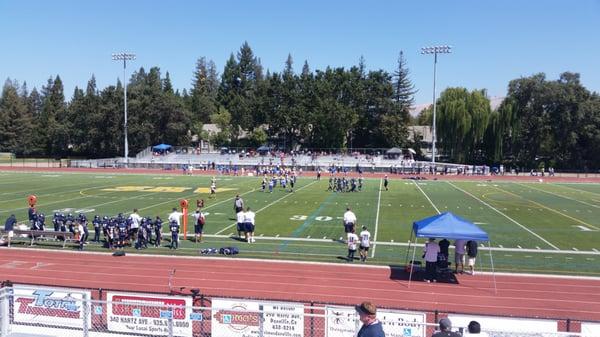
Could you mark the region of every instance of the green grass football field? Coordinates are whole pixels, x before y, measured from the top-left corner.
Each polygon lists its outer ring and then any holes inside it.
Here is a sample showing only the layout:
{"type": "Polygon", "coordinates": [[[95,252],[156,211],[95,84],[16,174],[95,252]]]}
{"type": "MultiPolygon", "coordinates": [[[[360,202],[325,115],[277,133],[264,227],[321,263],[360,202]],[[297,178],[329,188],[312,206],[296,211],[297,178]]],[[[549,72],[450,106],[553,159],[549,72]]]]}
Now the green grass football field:
{"type": "MultiPolygon", "coordinates": [[[[381,179],[366,179],[363,191],[354,193],[327,193],[327,179],[300,178],[293,194],[278,187],[271,194],[260,191],[261,178],[217,176],[217,198],[208,199],[209,176],[149,175],[107,173],[51,173],[0,172],[0,217],[3,221],[13,212],[21,222],[27,219],[27,196],[34,193],[38,199],[37,210],[46,214],[49,228],[53,212],[85,212],[90,220],[95,215],[115,215],[120,212],[129,213],[137,207],[141,216],[161,216],[164,220],[180,199],[188,199],[193,206],[196,199],[205,199],[207,218],[205,243],[182,242],[180,250],[172,251],[165,247],[145,249],[139,253],[198,255],[200,249],[211,247],[236,246],[240,248],[240,257],[319,261],[345,263],[346,246],[338,240],[343,236],[342,215],[349,205],[357,215],[359,225],[367,225],[375,242],[370,253],[368,264],[405,265],[412,222],[441,212],[450,211],[474,222],[490,234],[495,271],[544,273],[600,276],[600,184],[440,181],[391,180],[389,191],[381,190],[381,179]],[[229,237],[236,234],[233,199],[238,193],[257,214],[256,243],[250,244],[229,237]]],[[[482,247],[478,261],[478,270],[490,270],[489,250],[482,247]]],[[[98,244],[90,243],[85,250],[107,251],[98,244]]],[[[37,246],[57,248],[56,244],[49,242],[37,246]]],[[[188,226],[188,232],[193,231],[193,226],[188,226]]]]}

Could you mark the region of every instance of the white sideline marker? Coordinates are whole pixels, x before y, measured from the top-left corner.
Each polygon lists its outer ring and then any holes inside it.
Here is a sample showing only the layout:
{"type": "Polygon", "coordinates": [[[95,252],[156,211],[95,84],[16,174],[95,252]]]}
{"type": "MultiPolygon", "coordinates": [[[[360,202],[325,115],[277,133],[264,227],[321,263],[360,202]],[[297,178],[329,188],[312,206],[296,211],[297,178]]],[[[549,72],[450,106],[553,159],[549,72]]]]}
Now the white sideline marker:
{"type": "Polygon", "coordinates": [[[516,246],[520,249],[521,249],[523,248],[519,245],[516,246]]]}
{"type": "Polygon", "coordinates": [[[595,248],[593,248],[591,249],[595,252],[597,252],[599,251],[595,248]]]}
{"type": "Polygon", "coordinates": [[[378,196],[377,209],[376,213],[375,226],[375,230],[373,240],[373,247],[371,255],[371,258],[373,258],[375,254],[376,246],[378,231],[378,225],[380,208],[381,196],[382,189],[383,183],[383,179],[380,179],[379,191],[378,196]]]}
{"type": "Polygon", "coordinates": [[[540,247],[538,246],[536,246],[536,249],[540,250],[540,247]]]}
{"type": "Polygon", "coordinates": [[[504,248],[503,245],[499,245],[498,244],[499,248],[504,248]]]}
{"type": "Polygon", "coordinates": [[[574,247],[572,248],[574,251],[578,251],[578,249],[574,247]]]}
{"type": "Polygon", "coordinates": [[[311,236],[310,235],[305,238],[310,239],[311,236]]]}

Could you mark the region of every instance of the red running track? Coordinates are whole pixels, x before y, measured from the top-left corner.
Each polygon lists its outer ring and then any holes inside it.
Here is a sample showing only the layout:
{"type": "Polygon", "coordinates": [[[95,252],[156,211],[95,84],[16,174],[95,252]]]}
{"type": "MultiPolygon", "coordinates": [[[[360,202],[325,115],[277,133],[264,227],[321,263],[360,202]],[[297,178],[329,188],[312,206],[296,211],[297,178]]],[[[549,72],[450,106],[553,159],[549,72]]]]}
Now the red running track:
{"type": "Polygon", "coordinates": [[[1,248],[0,253],[0,279],[21,283],[148,292],[168,292],[169,273],[176,268],[173,280],[174,287],[199,288],[204,295],[217,296],[241,297],[341,304],[355,304],[366,299],[376,302],[379,306],[424,311],[457,312],[474,314],[600,321],[600,279],[507,275],[497,275],[497,295],[494,292],[491,275],[457,275],[458,284],[411,282],[410,289],[403,272],[393,271],[388,267],[377,267],[365,265],[352,265],[262,261],[245,259],[223,258],[128,255],[124,257],[115,257],[105,253],[65,252],[20,248],[1,248]]]}

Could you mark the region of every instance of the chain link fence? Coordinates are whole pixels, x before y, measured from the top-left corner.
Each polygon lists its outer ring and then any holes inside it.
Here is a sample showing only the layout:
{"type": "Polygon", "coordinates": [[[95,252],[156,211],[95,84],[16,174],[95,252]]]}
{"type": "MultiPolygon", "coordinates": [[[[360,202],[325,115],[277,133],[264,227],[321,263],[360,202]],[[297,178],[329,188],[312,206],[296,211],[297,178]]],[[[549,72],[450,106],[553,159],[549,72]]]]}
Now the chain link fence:
{"type": "MultiPolygon", "coordinates": [[[[195,293],[190,296],[79,289],[24,285],[15,285],[0,288],[0,337],[35,337],[39,336],[82,337],[148,336],[221,337],[355,337],[362,325],[354,307],[321,304],[226,298],[206,298],[195,293]]],[[[448,316],[454,323],[454,330],[460,333],[466,330],[467,320],[473,318],[466,315],[431,313],[378,308],[377,316],[387,336],[398,337],[429,337],[435,332],[437,319],[448,316]]],[[[488,318],[477,316],[481,321],[483,332],[492,337],[597,337],[597,330],[586,330],[585,323],[577,322],[577,327],[585,333],[557,332],[566,328],[564,321],[548,320],[535,320],[523,321],[513,318],[488,318]]]]}

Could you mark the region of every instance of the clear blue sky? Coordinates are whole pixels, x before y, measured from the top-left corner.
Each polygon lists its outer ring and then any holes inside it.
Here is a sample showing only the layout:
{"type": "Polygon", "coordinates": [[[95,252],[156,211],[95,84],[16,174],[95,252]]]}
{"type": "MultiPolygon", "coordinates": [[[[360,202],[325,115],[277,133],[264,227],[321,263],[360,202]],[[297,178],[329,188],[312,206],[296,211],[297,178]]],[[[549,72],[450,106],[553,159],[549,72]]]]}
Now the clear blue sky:
{"type": "Polygon", "coordinates": [[[111,60],[111,53],[123,50],[138,53],[132,68],[159,66],[163,72],[169,71],[174,85],[178,89],[189,88],[196,59],[201,56],[214,60],[220,72],[230,52],[236,52],[244,41],[248,41],[265,68],[280,71],[289,52],[293,55],[297,72],[306,58],[313,70],[331,65],[347,67],[357,63],[361,55],[365,57],[368,68],[393,71],[399,51],[404,50],[417,90],[416,103],[430,102],[432,94],[432,58],[419,54],[420,47],[436,44],[448,44],[454,47],[453,54],[440,57],[438,78],[439,91],[448,86],[463,86],[470,89],[487,88],[490,96],[504,96],[508,80],[544,71],[551,80],[567,70],[581,73],[582,81],[592,91],[600,91],[600,0],[528,1],[426,1],[422,0],[396,1],[281,1],[140,1],[121,0],[85,1],[34,1],[0,0],[0,79],[12,78],[40,88],[50,76],[59,74],[65,84],[66,97],[70,97],[75,86],[84,87],[93,73],[101,89],[123,75],[121,65],[111,60]]]}

